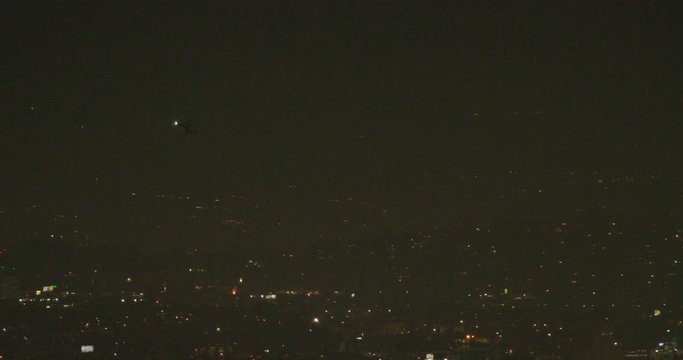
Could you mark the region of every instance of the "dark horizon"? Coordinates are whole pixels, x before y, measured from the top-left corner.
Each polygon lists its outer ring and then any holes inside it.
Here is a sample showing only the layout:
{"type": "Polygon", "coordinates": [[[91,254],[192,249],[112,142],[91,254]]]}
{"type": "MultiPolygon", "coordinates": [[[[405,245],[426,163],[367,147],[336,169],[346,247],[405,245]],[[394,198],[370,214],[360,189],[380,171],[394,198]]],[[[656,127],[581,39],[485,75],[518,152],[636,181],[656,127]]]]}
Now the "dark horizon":
{"type": "MultiPolygon", "coordinates": [[[[172,330],[154,306],[133,316],[126,304],[141,297],[183,317],[186,305],[205,315],[215,305],[238,318],[275,316],[282,324],[266,331],[245,320],[227,337],[203,337],[219,316],[192,321],[187,342],[161,345],[151,357],[188,354],[222,343],[228,356],[308,356],[363,353],[354,341],[362,329],[383,352],[413,354],[448,347],[465,355],[473,342],[463,334],[481,334],[486,350],[512,360],[511,349],[567,358],[603,354],[602,358],[683,334],[680,269],[683,253],[682,233],[683,89],[680,4],[669,2],[562,2],[244,1],[179,3],[109,1],[94,3],[19,2],[1,5],[4,84],[0,91],[0,267],[2,306],[9,310],[40,295],[24,295],[51,282],[78,295],[72,316],[109,313],[143,319],[142,332],[128,337],[92,330],[105,340],[95,348],[118,349],[107,340],[136,339],[127,356],[140,359],[151,340],[141,335],[172,330]],[[386,315],[335,325],[320,312],[365,306],[386,315]],[[275,353],[253,350],[301,330],[305,350],[275,353]],[[377,335],[400,323],[420,335],[419,322],[456,329],[411,337],[377,335]],[[260,295],[281,291],[278,302],[256,305],[260,295]],[[576,334],[585,330],[605,342],[596,345],[576,334]],[[296,322],[314,316],[318,333],[296,322]],[[531,320],[550,323],[545,337],[531,320]],[[291,287],[314,294],[283,292],[291,287]]],[[[2,324],[14,329],[52,313],[38,307],[2,324]]],[[[41,357],[8,340],[16,356],[41,357]]],[[[56,332],[34,330],[34,335],[54,339],[56,332]]],[[[64,357],[79,352],[64,344],[64,357]]]]}

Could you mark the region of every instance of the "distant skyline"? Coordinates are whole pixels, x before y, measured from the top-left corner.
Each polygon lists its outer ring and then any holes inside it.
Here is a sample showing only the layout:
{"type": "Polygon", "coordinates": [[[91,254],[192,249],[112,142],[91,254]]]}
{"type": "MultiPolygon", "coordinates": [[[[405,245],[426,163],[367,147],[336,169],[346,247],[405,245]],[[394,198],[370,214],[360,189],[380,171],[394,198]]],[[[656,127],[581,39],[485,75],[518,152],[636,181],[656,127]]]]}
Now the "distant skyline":
{"type": "Polygon", "coordinates": [[[618,359],[633,349],[652,350],[683,334],[682,274],[683,252],[683,141],[682,2],[312,1],[143,2],[99,1],[95,2],[13,2],[0,5],[2,45],[0,111],[0,300],[0,358],[77,358],[82,345],[94,345],[94,356],[130,358],[197,358],[219,352],[229,358],[367,358],[415,359],[440,350],[465,353],[481,350],[508,360],[544,356],[549,359],[618,359]]]}

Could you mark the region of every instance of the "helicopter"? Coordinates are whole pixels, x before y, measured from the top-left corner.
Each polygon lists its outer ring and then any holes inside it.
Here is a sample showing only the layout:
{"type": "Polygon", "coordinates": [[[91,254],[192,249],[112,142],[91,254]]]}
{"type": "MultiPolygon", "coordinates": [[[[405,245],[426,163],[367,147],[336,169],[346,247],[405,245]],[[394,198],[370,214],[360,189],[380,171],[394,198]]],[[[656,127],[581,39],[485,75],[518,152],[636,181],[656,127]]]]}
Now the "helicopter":
{"type": "Polygon", "coordinates": [[[187,121],[174,120],[171,125],[175,128],[179,128],[183,129],[186,134],[191,134],[195,132],[193,124],[191,122],[187,121]]]}

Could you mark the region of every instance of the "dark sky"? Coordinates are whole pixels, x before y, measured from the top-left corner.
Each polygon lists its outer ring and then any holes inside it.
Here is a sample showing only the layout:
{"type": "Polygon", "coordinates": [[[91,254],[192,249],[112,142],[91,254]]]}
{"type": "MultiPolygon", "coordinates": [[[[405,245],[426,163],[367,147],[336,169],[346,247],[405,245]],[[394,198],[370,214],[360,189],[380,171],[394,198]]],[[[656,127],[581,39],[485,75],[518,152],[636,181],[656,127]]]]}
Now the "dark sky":
{"type": "Polygon", "coordinates": [[[0,91],[0,202],[9,209],[44,200],[57,206],[92,207],[118,201],[122,193],[177,193],[208,198],[246,192],[257,198],[272,198],[292,184],[303,190],[302,199],[355,192],[393,200],[464,174],[499,173],[514,170],[541,177],[568,171],[609,171],[619,173],[676,172],[681,163],[682,92],[680,3],[674,2],[532,2],[377,2],[297,1],[293,2],[231,1],[220,5],[196,1],[180,6],[167,2],[145,5],[123,2],[98,2],[91,5],[48,2],[2,9],[2,84],[0,91]],[[173,119],[185,119],[194,123],[197,133],[187,136],[169,126],[173,119]]]}
{"type": "MultiPolygon", "coordinates": [[[[566,313],[569,325],[588,304],[604,304],[599,319],[612,319],[615,305],[638,322],[622,328],[650,332],[640,324],[653,320],[671,329],[680,318],[683,205],[683,1],[425,1],[108,1],[5,1],[0,2],[0,278],[19,276],[26,290],[77,279],[116,292],[117,287],[147,277],[151,295],[168,281],[185,282],[191,298],[197,297],[195,277],[231,286],[243,277],[262,294],[278,289],[331,289],[362,294],[352,301],[403,302],[409,318],[446,320],[450,315],[494,313],[496,327],[506,321],[514,333],[522,328],[501,318],[502,307],[483,305],[494,291],[539,298],[538,306],[512,308],[539,336],[536,315],[546,311],[553,323],[566,313]],[[175,120],[192,122],[192,135],[172,125],[175,120]],[[658,319],[648,317],[655,308],[664,310],[658,319]]],[[[78,294],[91,293],[87,284],[78,294]]]]}

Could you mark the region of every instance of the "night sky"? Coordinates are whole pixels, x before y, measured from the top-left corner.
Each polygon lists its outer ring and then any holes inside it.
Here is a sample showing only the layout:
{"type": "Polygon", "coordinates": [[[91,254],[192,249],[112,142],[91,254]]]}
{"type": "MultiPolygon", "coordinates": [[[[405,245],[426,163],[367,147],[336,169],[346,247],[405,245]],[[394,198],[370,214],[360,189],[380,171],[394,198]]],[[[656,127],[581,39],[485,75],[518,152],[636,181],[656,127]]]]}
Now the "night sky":
{"type": "Polygon", "coordinates": [[[0,312],[13,316],[0,320],[0,357],[39,358],[40,351],[71,359],[91,339],[82,334],[98,334],[97,354],[122,353],[124,358],[188,358],[217,343],[233,358],[317,358],[341,347],[361,355],[363,342],[395,323],[415,331],[393,337],[410,355],[448,346],[466,352],[479,336],[499,354],[552,354],[548,359],[613,359],[599,354],[638,348],[649,349],[676,333],[683,340],[683,170],[683,2],[653,1],[310,1],[164,1],[4,2],[0,7],[0,312]],[[442,323],[459,330],[435,336],[442,323]],[[43,306],[53,295],[65,308],[43,306]]]}
{"type": "MultiPolygon", "coordinates": [[[[4,213],[2,241],[13,244],[47,235],[53,228],[37,220],[59,214],[79,217],[83,230],[104,244],[133,244],[138,250],[157,245],[181,253],[192,248],[222,249],[225,244],[254,252],[300,248],[339,254],[340,238],[384,248],[390,237],[407,238],[428,229],[538,221],[558,222],[581,204],[603,199],[585,184],[599,177],[657,178],[659,183],[616,195],[620,216],[641,221],[680,210],[680,179],[683,90],[680,3],[632,1],[618,2],[443,2],[231,1],[220,4],[207,2],[139,4],[116,2],[69,4],[54,2],[2,6],[2,82],[0,103],[0,208],[4,213]],[[551,194],[545,197],[500,198],[500,194],[519,188],[551,194]],[[218,203],[227,204],[198,221],[192,220],[195,207],[218,203]],[[158,204],[160,195],[192,199],[185,205],[158,204]],[[191,122],[195,131],[191,135],[171,125],[176,120],[191,122]],[[244,222],[245,231],[226,229],[228,219],[244,222]],[[24,215],[34,204],[44,211],[44,215],[24,215]],[[355,201],[342,210],[330,204],[355,201]],[[347,231],[344,223],[367,224],[347,231]]],[[[511,253],[527,251],[533,245],[501,236],[496,240],[511,253]]],[[[66,266],[74,259],[55,257],[56,267],[66,266]]],[[[29,256],[17,245],[15,256],[29,256]]],[[[83,259],[86,267],[102,260],[83,259]]],[[[445,234],[439,247],[451,244],[445,234]]]]}

